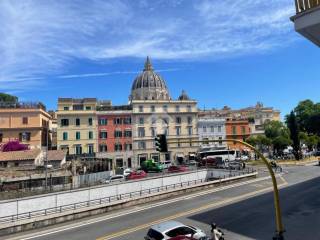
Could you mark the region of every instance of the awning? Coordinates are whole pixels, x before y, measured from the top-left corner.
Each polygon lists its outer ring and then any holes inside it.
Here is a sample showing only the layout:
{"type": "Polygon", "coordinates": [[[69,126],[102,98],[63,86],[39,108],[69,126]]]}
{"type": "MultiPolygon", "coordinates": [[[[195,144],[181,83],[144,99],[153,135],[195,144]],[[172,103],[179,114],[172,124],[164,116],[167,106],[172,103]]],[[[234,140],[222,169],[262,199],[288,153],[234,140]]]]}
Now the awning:
{"type": "Polygon", "coordinates": [[[180,158],[184,158],[184,154],[176,154],[176,157],[180,158]]]}
{"type": "Polygon", "coordinates": [[[195,154],[189,154],[190,157],[195,157],[195,154]]]}

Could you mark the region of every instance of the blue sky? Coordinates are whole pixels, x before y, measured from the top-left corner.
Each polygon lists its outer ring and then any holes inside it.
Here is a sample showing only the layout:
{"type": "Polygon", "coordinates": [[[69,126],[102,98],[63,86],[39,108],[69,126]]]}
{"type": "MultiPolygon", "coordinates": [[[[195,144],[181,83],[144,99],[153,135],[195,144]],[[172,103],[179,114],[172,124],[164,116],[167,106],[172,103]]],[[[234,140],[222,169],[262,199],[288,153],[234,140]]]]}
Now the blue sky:
{"type": "Polygon", "coordinates": [[[288,18],[294,14],[294,0],[288,0],[152,0],[108,0],[49,1],[33,0],[1,0],[0,5],[0,91],[14,94],[24,101],[42,101],[51,109],[56,109],[57,97],[96,97],[100,99],[111,99],[114,104],[126,104],[130,93],[131,84],[138,72],[142,70],[146,55],[151,57],[154,67],[166,80],[172,96],[176,98],[183,88],[193,98],[198,100],[200,108],[221,108],[226,105],[236,108],[251,106],[258,101],[281,110],[283,114],[287,113],[301,100],[308,98],[320,102],[319,60],[320,52],[318,48],[294,32],[293,24],[288,18]]]}

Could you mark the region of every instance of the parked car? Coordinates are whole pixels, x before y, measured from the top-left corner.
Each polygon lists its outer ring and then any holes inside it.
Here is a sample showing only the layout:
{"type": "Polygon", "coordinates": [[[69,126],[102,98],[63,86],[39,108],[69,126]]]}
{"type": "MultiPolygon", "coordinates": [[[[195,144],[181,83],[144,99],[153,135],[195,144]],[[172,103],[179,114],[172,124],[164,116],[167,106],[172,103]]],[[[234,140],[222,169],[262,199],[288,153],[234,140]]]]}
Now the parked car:
{"type": "Polygon", "coordinates": [[[123,174],[125,177],[129,176],[131,172],[132,174],[133,170],[130,168],[126,168],[128,169],[124,169],[123,174]]]}
{"type": "Polygon", "coordinates": [[[167,169],[172,165],[171,160],[167,160],[161,163],[161,164],[163,168],[163,169],[167,169]]]}
{"type": "Polygon", "coordinates": [[[231,161],[229,162],[228,163],[228,168],[231,169],[235,170],[239,170],[243,169],[244,165],[241,161],[231,161]]]}
{"type": "Polygon", "coordinates": [[[185,172],[189,169],[185,166],[181,165],[177,166],[171,166],[168,168],[168,172],[170,173],[179,172],[185,172]]]}
{"type": "Polygon", "coordinates": [[[110,176],[106,181],[105,179],[105,183],[109,184],[112,183],[120,182],[125,181],[125,177],[122,175],[112,175],[114,176],[110,176]]]}
{"type": "Polygon", "coordinates": [[[192,237],[192,239],[201,240],[206,239],[206,235],[201,229],[191,226],[183,225],[185,224],[175,221],[169,221],[154,225],[149,229],[147,234],[144,239],[147,240],[166,240],[171,239],[175,237],[181,236],[192,237]]]}
{"type": "Polygon", "coordinates": [[[128,180],[132,180],[144,178],[148,175],[147,174],[146,172],[142,170],[137,170],[139,171],[132,171],[127,177],[128,180]]]}
{"type": "Polygon", "coordinates": [[[141,169],[145,171],[146,172],[162,172],[163,170],[163,166],[160,164],[153,161],[155,160],[147,160],[143,162],[142,161],[141,168],[141,169]]]}

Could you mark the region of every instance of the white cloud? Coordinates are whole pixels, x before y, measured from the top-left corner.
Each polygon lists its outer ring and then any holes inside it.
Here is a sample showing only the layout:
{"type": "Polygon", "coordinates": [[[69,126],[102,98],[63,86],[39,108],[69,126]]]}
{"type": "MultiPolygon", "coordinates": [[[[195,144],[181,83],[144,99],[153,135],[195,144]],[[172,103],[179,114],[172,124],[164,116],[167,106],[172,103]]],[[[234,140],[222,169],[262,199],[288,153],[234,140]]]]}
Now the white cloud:
{"type": "MultiPolygon", "coordinates": [[[[37,0],[1,0],[0,5],[0,89],[12,89],[17,90],[35,86],[43,81],[43,76],[61,74],[71,64],[79,59],[102,61],[108,59],[124,57],[144,57],[149,54],[152,58],[167,59],[212,59],[256,52],[262,52],[291,43],[293,28],[289,18],[294,12],[293,0],[225,0],[221,1],[197,0],[164,0],[144,1],[116,0],[112,1],[94,0],[71,0],[67,1],[59,0],[49,0],[45,1],[37,0]]],[[[80,74],[74,73],[75,77],[80,74]]]]}

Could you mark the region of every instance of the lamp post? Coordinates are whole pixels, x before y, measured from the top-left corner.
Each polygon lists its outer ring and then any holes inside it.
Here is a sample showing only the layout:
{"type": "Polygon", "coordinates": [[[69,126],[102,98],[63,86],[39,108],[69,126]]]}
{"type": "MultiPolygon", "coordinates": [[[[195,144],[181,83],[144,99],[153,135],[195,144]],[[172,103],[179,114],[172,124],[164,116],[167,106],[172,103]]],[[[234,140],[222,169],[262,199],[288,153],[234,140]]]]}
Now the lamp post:
{"type": "MultiPolygon", "coordinates": [[[[279,193],[277,183],[275,176],[275,175],[269,162],[264,156],[261,152],[251,145],[243,141],[234,139],[226,139],[224,140],[206,140],[206,141],[213,142],[235,142],[243,145],[254,151],[263,161],[267,168],[272,180],[273,187],[274,203],[275,208],[276,228],[276,233],[274,237],[273,236],[273,240],[284,240],[284,235],[283,237],[284,229],[282,221],[281,210],[280,206],[279,193]]],[[[203,143],[204,141],[194,140],[191,141],[194,143],[203,143]]],[[[174,144],[178,143],[178,141],[168,141],[168,144],[174,144]]],[[[179,141],[180,143],[184,142],[188,142],[190,141],[185,141],[181,140],[183,141],[179,141]]]]}

